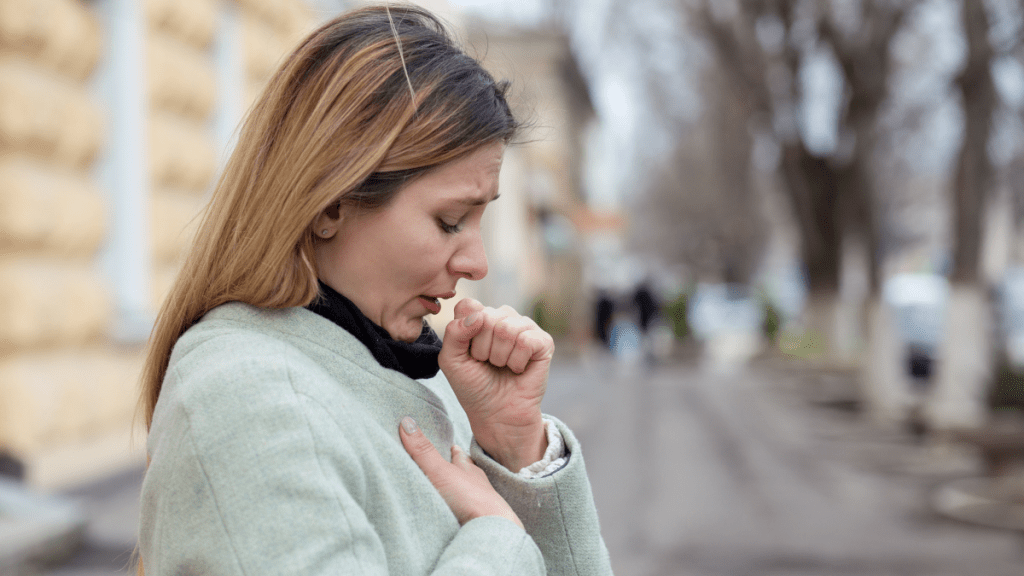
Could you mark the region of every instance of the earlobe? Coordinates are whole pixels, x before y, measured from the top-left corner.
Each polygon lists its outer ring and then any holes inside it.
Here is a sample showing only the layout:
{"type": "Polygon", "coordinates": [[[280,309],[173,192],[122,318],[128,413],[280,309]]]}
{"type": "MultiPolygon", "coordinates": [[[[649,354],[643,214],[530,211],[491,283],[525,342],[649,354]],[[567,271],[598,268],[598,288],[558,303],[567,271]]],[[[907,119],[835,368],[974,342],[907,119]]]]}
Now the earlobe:
{"type": "Polygon", "coordinates": [[[337,231],[337,227],[336,224],[324,224],[319,217],[316,223],[314,223],[313,230],[314,235],[321,239],[329,239],[335,235],[337,231]]]}
{"type": "Polygon", "coordinates": [[[313,230],[315,235],[323,239],[328,239],[334,236],[337,232],[341,219],[340,211],[338,205],[332,205],[319,215],[313,224],[313,230]]]}

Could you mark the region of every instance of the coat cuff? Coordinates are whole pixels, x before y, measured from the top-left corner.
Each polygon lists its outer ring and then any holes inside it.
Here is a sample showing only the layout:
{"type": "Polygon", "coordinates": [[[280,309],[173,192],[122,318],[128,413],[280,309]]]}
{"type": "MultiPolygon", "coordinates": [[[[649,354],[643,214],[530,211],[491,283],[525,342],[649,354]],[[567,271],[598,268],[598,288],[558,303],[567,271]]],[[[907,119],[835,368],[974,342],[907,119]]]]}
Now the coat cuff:
{"type": "Polygon", "coordinates": [[[546,477],[560,470],[568,462],[568,453],[561,433],[553,420],[544,417],[543,421],[545,425],[548,445],[542,459],[518,471],[517,475],[528,480],[546,477]]]}

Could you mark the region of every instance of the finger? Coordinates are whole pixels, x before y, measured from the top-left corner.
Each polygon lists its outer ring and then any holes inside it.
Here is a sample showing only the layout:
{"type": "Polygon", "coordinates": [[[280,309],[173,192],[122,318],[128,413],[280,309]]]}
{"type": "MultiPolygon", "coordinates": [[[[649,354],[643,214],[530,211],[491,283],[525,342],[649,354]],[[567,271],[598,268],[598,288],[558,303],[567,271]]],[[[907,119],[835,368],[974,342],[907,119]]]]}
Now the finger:
{"type": "Polygon", "coordinates": [[[500,309],[486,308],[479,313],[483,315],[484,321],[483,326],[480,331],[473,339],[470,346],[470,353],[473,358],[482,362],[490,361],[492,341],[494,340],[494,329],[497,324],[506,318],[514,315],[518,316],[514,309],[503,305],[500,309]]]}
{"type": "Polygon", "coordinates": [[[528,330],[519,334],[515,346],[510,354],[506,365],[514,372],[518,374],[526,370],[530,362],[550,360],[553,356],[554,344],[550,336],[540,330],[528,330]]]}
{"type": "Polygon", "coordinates": [[[489,482],[484,471],[477,466],[468,453],[464,451],[457,445],[453,445],[452,450],[452,464],[463,471],[479,478],[484,482],[489,482]]]}
{"type": "Polygon", "coordinates": [[[506,365],[521,333],[530,329],[530,322],[524,317],[513,318],[509,317],[502,320],[494,327],[489,360],[492,365],[502,367],[506,365]]]}
{"type": "Polygon", "coordinates": [[[472,298],[464,298],[458,302],[454,308],[454,318],[459,319],[470,315],[475,312],[478,312],[484,309],[484,306],[478,301],[472,298]]]}
{"type": "Polygon", "coordinates": [[[414,420],[407,416],[400,423],[400,438],[407,452],[431,481],[434,482],[435,477],[442,473],[444,466],[448,464],[426,436],[422,432],[414,420]]]}
{"type": "Polygon", "coordinates": [[[453,445],[451,451],[452,459],[452,463],[464,469],[468,469],[475,466],[470,456],[457,445],[453,445]]]}
{"type": "Polygon", "coordinates": [[[456,359],[468,357],[472,339],[480,332],[484,325],[481,320],[481,312],[475,312],[464,318],[457,318],[448,323],[446,327],[440,354],[445,359],[456,359]]]}

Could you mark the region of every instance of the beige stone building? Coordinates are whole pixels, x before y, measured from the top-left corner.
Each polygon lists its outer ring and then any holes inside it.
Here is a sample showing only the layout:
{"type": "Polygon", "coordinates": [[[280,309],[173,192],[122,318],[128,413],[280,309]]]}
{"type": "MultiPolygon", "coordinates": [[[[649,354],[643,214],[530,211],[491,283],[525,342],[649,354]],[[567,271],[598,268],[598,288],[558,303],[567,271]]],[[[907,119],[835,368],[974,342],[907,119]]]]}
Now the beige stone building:
{"type": "Polygon", "coordinates": [[[55,489],[142,462],[140,442],[131,443],[141,352],[156,306],[169,284],[189,237],[190,225],[211,185],[239,118],[285,52],[332,7],[327,2],[315,7],[301,0],[0,0],[0,451],[22,463],[28,484],[43,489],[55,489]]]}

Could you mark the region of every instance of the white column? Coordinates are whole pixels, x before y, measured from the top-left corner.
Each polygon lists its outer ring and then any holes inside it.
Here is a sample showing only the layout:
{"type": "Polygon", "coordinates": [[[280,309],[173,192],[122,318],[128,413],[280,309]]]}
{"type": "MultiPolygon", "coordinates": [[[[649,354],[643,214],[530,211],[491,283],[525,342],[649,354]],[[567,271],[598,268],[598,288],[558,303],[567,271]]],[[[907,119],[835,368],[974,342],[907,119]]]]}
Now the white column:
{"type": "Polygon", "coordinates": [[[111,223],[108,243],[100,256],[112,282],[116,308],[115,324],[112,330],[116,338],[132,341],[140,341],[148,337],[154,315],[151,299],[151,273],[149,223],[149,178],[147,158],[148,143],[147,139],[148,113],[146,73],[146,22],[142,3],[137,0],[102,0],[97,3],[109,32],[105,57],[99,74],[103,92],[106,98],[110,122],[109,142],[101,169],[110,197],[111,223]]]}
{"type": "Polygon", "coordinates": [[[232,0],[221,1],[218,17],[217,33],[214,39],[213,49],[217,78],[217,105],[214,120],[214,127],[220,154],[220,166],[223,167],[237,141],[239,125],[245,110],[243,109],[245,80],[245,68],[242,50],[241,25],[236,3],[232,0]]]}

